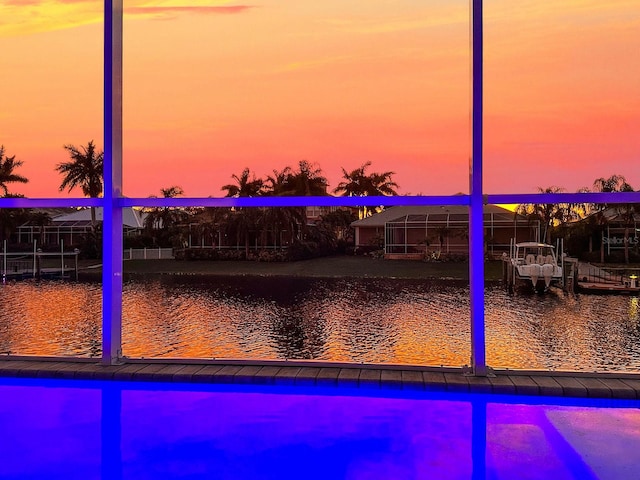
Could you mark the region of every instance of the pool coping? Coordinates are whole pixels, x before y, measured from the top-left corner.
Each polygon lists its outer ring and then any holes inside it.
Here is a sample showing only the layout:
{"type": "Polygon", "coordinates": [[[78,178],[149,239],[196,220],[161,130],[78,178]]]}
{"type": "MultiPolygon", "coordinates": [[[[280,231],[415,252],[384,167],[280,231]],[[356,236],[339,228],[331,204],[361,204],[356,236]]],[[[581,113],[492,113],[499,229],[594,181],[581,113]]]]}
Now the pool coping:
{"type": "Polygon", "coordinates": [[[126,359],[121,365],[104,365],[96,358],[6,356],[0,359],[0,377],[18,377],[161,382],[278,385],[353,387],[365,389],[398,389],[544,396],[625,399],[640,399],[640,373],[597,373],[560,371],[495,369],[487,376],[473,376],[463,367],[433,367],[409,365],[384,365],[310,361],[258,360],[154,359],[126,359]]]}

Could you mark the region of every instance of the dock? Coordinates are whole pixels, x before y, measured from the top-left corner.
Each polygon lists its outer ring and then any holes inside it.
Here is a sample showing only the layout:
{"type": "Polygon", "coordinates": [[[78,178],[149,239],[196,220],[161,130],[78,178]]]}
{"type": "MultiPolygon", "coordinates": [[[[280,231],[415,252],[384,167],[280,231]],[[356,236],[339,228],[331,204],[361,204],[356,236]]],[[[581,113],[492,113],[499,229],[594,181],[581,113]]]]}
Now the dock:
{"type": "Polygon", "coordinates": [[[35,279],[71,279],[78,280],[78,269],[76,268],[67,267],[63,268],[59,267],[60,268],[40,268],[39,270],[27,269],[19,269],[4,271],[1,276],[3,281],[35,279]]]}
{"type": "Polygon", "coordinates": [[[267,361],[231,360],[223,361],[151,359],[129,359],[121,365],[101,365],[99,359],[24,357],[0,357],[0,377],[23,377],[61,379],[185,383],[287,385],[359,388],[363,390],[392,389],[438,391],[489,394],[567,397],[580,397],[635,400],[640,398],[640,376],[636,373],[601,373],[495,370],[487,377],[478,377],[466,374],[465,368],[425,367],[402,365],[375,365],[303,361],[267,361]]]}
{"type": "Polygon", "coordinates": [[[34,251],[22,252],[8,252],[5,240],[1,254],[0,273],[0,281],[3,282],[14,280],[22,280],[32,278],[38,279],[47,278],[58,278],[62,279],[67,278],[78,279],[78,260],[79,250],[75,249],[71,252],[65,251],[62,244],[60,252],[42,252],[34,247],[34,251]]]}
{"type": "MultiPolygon", "coordinates": [[[[640,294],[640,268],[601,267],[570,257],[563,257],[563,276],[561,284],[564,291],[575,293],[598,293],[605,294],[609,293],[628,294],[640,294]]],[[[503,283],[511,292],[515,284],[515,273],[507,258],[503,258],[503,283]]]]}
{"type": "Polygon", "coordinates": [[[576,291],[586,293],[607,293],[636,294],[640,293],[640,269],[626,268],[606,268],[600,267],[584,262],[578,262],[577,266],[576,285],[576,291]]]}

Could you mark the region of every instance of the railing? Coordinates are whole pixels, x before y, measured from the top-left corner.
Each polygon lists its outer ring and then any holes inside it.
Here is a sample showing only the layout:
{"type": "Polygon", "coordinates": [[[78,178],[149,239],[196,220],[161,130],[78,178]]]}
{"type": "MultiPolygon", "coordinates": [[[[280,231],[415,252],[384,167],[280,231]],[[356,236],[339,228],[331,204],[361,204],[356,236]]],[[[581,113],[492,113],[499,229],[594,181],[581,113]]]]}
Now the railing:
{"type": "Polygon", "coordinates": [[[2,281],[13,278],[37,277],[37,278],[45,276],[63,277],[69,273],[74,273],[74,278],[78,279],[78,259],[79,251],[75,250],[72,252],[61,250],[61,252],[42,252],[35,249],[29,252],[7,252],[7,242],[5,239],[0,256],[1,260],[0,267],[0,276],[2,281]],[[73,262],[70,267],[65,260],[71,257],[73,262]]]}
{"type": "Polygon", "coordinates": [[[29,260],[17,259],[12,259],[14,260],[8,258],[6,264],[6,268],[4,268],[3,276],[9,273],[16,273],[29,270],[33,267],[33,261],[29,260]]]}
{"type": "Polygon", "coordinates": [[[124,251],[123,260],[135,260],[170,259],[175,259],[173,248],[148,248],[136,249],[130,248],[125,250],[124,251]]]}
{"type": "Polygon", "coordinates": [[[600,267],[588,264],[581,264],[579,271],[579,281],[591,283],[600,283],[616,285],[631,286],[632,283],[639,284],[637,280],[640,276],[640,269],[636,268],[628,268],[622,267],[618,268],[612,267],[600,267]]]}

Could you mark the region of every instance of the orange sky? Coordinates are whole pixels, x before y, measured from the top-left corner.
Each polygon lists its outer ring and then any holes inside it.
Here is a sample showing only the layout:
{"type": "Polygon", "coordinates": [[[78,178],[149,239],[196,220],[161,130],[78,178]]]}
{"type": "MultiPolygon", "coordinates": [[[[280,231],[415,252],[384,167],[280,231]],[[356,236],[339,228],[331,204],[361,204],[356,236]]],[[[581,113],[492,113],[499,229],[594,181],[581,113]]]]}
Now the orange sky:
{"type": "MultiPolygon", "coordinates": [[[[262,176],[304,159],[319,163],[333,188],[338,184],[342,167],[351,170],[370,160],[374,170],[393,170],[402,194],[451,194],[468,191],[469,123],[469,0],[321,0],[260,0],[250,3],[209,0],[125,0],[124,194],[128,196],[149,196],[170,185],[180,185],[189,196],[221,196],[220,187],[247,166],[262,176]]],[[[571,192],[601,176],[622,173],[635,188],[640,188],[640,61],[640,4],[635,0],[557,0],[552,2],[492,0],[485,7],[485,190],[489,193],[533,192],[539,186],[561,185],[571,192]]],[[[53,167],[67,158],[63,145],[85,143],[93,138],[102,147],[102,4],[94,0],[0,0],[0,49],[2,61],[0,123],[0,141],[7,154],[25,162],[19,172],[31,179],[28,185],[11,186],[12,191],[32,196],[57,196],[60,179],[53,167]]]]}

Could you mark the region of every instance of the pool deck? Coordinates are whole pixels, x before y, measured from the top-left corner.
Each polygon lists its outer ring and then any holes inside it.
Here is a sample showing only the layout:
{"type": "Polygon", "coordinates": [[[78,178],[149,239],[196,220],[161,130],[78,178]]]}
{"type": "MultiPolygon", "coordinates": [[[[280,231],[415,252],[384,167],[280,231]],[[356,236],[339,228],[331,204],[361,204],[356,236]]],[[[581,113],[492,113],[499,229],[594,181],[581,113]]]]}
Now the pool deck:
{"type": "Polygon", "coordinates": [[[318,362],[227,360],[223,361],[144,359],[129,359],[122,365],[101,365],[99,359],[70,359],[55,357],[0,357],[0,377],[18,377],[163,382],[322,386],[426,390],[504,394],[626,399],[640,399],[640,374],[494,370],[490,376],[478,377],[466,374],[463,368],[423,367],[396,365],[367,365],[318,362]]]}

